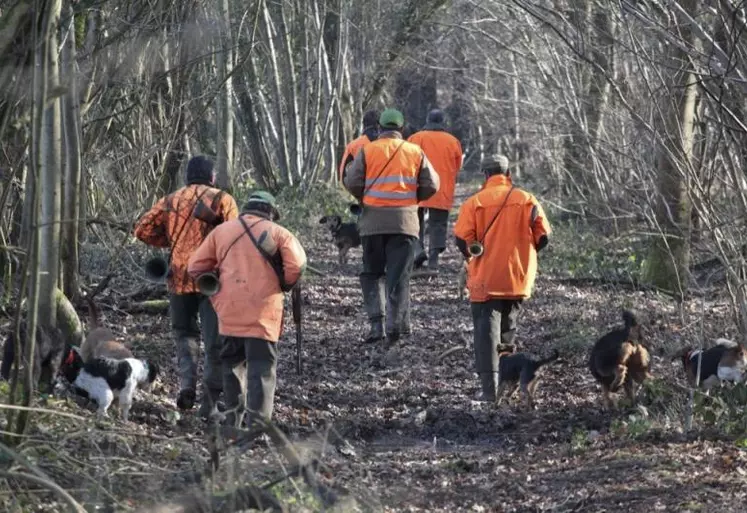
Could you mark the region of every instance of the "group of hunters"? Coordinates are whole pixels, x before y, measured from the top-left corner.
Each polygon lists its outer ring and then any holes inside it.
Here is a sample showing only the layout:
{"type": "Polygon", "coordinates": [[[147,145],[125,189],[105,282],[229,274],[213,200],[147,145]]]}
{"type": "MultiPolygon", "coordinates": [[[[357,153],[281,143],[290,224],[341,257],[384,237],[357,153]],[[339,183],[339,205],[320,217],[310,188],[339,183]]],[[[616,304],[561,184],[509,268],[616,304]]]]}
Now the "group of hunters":
{"type": "MultiPolygon", "coordinates": [[[[197,371],[201,338],[204,344],[204,373],[199,415],[206,419],[217,416],[230,425],[271,417],[276,386],[277,344],[282,330],[284,294],[302,277],[306,264],[306,253],[295,236],[276,222],[281,218],[274,197],[266,191],[252,191],[240,211],[233,196],[215,187],[213,161],[197,155],[186,164],[186,186],[162,198],[136,222],[135,236],[148,245],[170,249],[168,282],[171,325],[176,339],[180,386],[176,402],[180,410],[191,410],[197,401],[197,371]],[[208,271],[216,273],[221,287],[213,296],[202,295],[195,280],[208,271]],[[217,221],[207,222],[194,212],[208,207],[217,221]],[[221,394],[225,412],[217,411],[221,394]]],[[[410,279],[414,269],[424,265],[437,272],[440,254],[446,249],[449,213],[454,203],[455,182],[464,160],[459,140],[446,131],[443,111],[432,110],[423,129],[404,139],[404,116],[396,109],[365,112],[361,135],[347,145],[339,167],[340,181],[362,207],[357,226],[361,236],[363,268],[360,277],[364,309],[371,326],[365,342],[384,342],[388,348],[410,334],[410,279]]],[[[454,229],[456,245],[466,261],[474,332],[475,369],[480,378],[482,400],[496,400],[498,344],[512,344],[522,301],[530,296],[536,276],[537,253],[547,245],[550,226],[535,196],[513,185],[508,158],[492,154],[481,161],[485,185],[461,205],[454,229]],[[483,250],[479,254],[469,249],[477,242],[483,250]]]]}

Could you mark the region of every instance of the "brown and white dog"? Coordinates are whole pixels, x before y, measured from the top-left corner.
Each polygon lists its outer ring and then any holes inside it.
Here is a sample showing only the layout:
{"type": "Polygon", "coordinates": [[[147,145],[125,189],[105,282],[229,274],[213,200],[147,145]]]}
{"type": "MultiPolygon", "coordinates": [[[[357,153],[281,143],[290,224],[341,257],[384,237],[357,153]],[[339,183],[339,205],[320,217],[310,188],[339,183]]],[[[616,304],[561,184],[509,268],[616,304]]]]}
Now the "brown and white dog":
{"type": "Polygon", "coordinates": [[[716,345],[708,349],[701,351],[687,347],[676,353],[672,360],[681,359],[690,386],[699,386],[706,390],[719,385],[724,381],[743,382],[747,374],[747,347],[743,344],[726,339],[720,338],[716,340],[716,345]],[[699,359],[700,361],[700,382],[696,383],[699,359]]]}
{"type": "Polygon", "coordinates": [[[116,336],[112,331],[107,328],[100,326],[99,312],[92,298],[87,296],[86,300],[89,306],[90,330],[81,347],[80,354],[85,364],[98,358],[124,359],[129,358],[134,358],[133,352],[122,343],[118,341],[116,336]]]}
{"type": "Polygon", "coordinates": [[[597,341],[591,351],[589,362],[590,371],[602,388],[604,405],[608,407],[614,405],[610,393],[617,392],[622,385],[631,402],[635,401],[635,386],[652,377],[650,371],[651,359],[648,350],[641,344],[642,338],[641,327],[633,314],[626,310],[622,314],[624,326],[606,334],[597,341]]]}

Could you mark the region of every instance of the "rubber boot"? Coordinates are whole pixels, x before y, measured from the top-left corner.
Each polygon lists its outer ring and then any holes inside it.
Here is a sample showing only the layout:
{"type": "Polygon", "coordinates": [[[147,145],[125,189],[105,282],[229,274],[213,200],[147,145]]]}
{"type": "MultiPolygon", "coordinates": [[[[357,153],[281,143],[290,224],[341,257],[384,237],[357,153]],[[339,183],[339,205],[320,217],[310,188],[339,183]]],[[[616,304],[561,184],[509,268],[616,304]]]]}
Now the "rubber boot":
{"type": "Polygon", "coordinates": [[[218,405],[218,400],[222,392],[222,389],[210,389],[206,388],[203,392],[199,409],[198,414],[202,419],[207,420],[218,414],[219,410],[218,405]]]}
{"type": "Polygon", "coordinates": [[[495,402],[497,398],[497,388],[498,374],[494,372],[480,372],[481,393],[480,400],[488,402],[495,402]]]}
{"type": "Polygon", "coordinates": [[[361,276],[360,280],[363,296],[364,308],[368,317],[370,325],[370,329],[369,333],[366,337],[365,342],[370,343],[381,341],[384,337],[384,314],[384,285],[382,280],[361,276]]]}
{"type": "Polygon", "coordinates": [[[402,303],[401,307],[402,313],[402,321],[399,330],[399,334],[403,337],[408,337],[411,333],[411,312],[410,289],[410,284],[409,279],[407,285],[405,286],[404,295],[402,299],[402,303]]]}
{"type": "Polygon", "coordinates": [[[429,251],[428,262],[428,266],[429,270],[436,271],[439,265],[439,257],[441,250],[436,249],[432,249],[429,251]]]}
{"type": "Polygon", "coordinates": [[[414,269],[418,269],[422,267],[428,259],[428,255],[426,253],[422,242],[418,241],[416,248],[416,252],[414,262],[414,269]]]}

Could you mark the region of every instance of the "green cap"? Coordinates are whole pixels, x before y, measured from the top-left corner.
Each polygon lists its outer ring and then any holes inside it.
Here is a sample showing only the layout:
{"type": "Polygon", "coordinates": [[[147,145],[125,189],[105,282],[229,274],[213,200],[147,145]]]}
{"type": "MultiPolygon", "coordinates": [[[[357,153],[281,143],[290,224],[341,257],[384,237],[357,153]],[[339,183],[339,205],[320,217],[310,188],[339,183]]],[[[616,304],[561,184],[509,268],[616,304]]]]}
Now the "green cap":
{"type": "Polygon", "coordinates": [[[248,198],[247,203],[250,202],[266,203],[273,207],[276,207],[276,200],[274,196],[270,193],[262,190],[252,192],[248,198]]]}
{"type": "Polygon", "coordinates": [[[391,129],[402,128],[404,125],[404,118],[403,114],[399,111],[395,109],[387,109],[382,112],[379,121],[379,123],[382,128],[393,128],[391,129]]]}
{"type": "Polygon", "coordinates": [[[277,210],[275,197],[269,192],[263,190],[259,190],[251,193],[242,209],[244,211],[252,210],[254,206],[259,206],[256,204],[264,204],[270,206],[274,220],[278,220],[280,217],[279,211],[277,210]]]}

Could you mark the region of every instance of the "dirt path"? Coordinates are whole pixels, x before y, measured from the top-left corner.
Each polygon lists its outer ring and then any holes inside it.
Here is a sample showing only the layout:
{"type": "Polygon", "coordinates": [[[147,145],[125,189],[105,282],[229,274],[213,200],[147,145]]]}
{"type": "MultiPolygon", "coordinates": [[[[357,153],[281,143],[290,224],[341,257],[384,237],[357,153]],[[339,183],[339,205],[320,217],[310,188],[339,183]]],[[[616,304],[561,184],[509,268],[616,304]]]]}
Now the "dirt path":
{"type": "MultiPolygon", "coordinates": [[[[413,335],[389,353],[361,341],[367,329],[356,275],[361,250],[354,251],[349,266],[338,268],[333,247],[315,234],[305,234],[310,261],[329,276],[311,280],[305,291],[306,310],[303,376],[295,375],[294,330],[289,320],[280,347],[275,420],[300,446],[322,454],[327,477],[366,504],[384,511],[616,512],[685,511],[747,512],[747,453],[729,441],[707,440],[678,434],[676,417],[668,429],[650,429],[642,412],[603,413],[599,406],[599,391],[585,368],[588,348],[600,333],[619,323],[620,308],[633,305],[650,317],[654,345],[683,336],[675,307],[652,294],[567,286],[557,277],[540,275],[534,296],[525,306],[519,325],[519,341],[524,349],[541,355],[558,346],[563,360],[549,367],[538,391],[538,410],[527,413],[514,401],[497,409],[475,401],[478,381],[472,371],[470,304],[457,300],[456,276],[459,257],[451,245],[444,255],[442,272],[436,277],[418,277],[412,285],[413,335]],[[438,355],[454,346],[462,348],[439,362],[438,355]]],[[[111,503],[115,511],[170,495],[184,489],[184,479],[173,472],[202,466],[207,457],[201,423],[191,416],[174,423],[168,416],[135,414],[134,423],[124,426],[112,420],[96,431],[63,421],[43,439],[58,460],[45,460],[46,470],[64,486],[77,490],[81,500],[111,503]],[[91,484],[103,480],[109,493],[91,484]]],[[[171,412],[176,391],[173,345],[165,316],[145,316],[120,320],[138,349],[159,354],[168,377],[155,395],[156,402],[171,412]]],[[[245,454],[232,472],[241,479],[270,474],[280,461],[272,448],[262,443],[245,454]]],[[[679,368],[656,356],[654,373],[666,382],[680,379],[679,368]]],[[[560,240],[555,239],[541,259],[550,259],[560,240]]],[[[68,404],[77,415],[88,413],[68,404]]]]}

